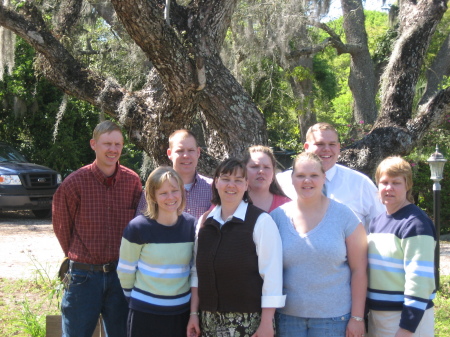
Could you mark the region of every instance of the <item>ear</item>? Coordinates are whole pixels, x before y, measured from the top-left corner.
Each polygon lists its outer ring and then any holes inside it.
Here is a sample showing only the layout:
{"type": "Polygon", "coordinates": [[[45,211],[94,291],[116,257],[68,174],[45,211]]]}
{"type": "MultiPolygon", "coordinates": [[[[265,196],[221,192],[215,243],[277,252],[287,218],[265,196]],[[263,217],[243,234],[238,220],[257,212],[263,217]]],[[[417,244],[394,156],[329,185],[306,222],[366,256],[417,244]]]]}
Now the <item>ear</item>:
{"type": "Polygon", "coordinates": [[[95,139],[91,139],[90,142],[90,147],[93,148],[91,149],[95,151],[96,149],[96,141],[95,139]]]}
{"type": "Polygon", "coordinates": [[[167,153],[168,158],[171,160],[171,152],[172,154],[171,148],[168,148],[166,153],[167,153]]]}
{"type": "Polygon", "coordinates": [[[305,150],[308,150],[309,146],[309,143],[307,142],[305,142],[303,147],[304,147],[305,150]]]}
{"type": "Polygon", "coordinates": [[[197,158],[199,158],[201,153],[201,148],[199,147],[197,147],[197,158]]]}

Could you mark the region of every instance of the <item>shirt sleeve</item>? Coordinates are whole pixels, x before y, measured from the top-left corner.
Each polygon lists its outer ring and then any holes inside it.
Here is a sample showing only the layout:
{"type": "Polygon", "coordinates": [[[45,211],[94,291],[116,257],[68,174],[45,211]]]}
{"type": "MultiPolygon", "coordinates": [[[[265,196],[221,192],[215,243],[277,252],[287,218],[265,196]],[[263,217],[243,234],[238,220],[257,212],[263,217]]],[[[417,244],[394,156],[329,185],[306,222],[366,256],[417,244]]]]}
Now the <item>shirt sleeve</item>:
{"type": "Polygon", "coordinates": [[[381,202],[378,195],[378,190],[376,186],[369,180],[365,180],[366,182],[363,188],[363,198],[364,206],[365,210],[364,219],[361,219],[367,233],[369,226],[370,222],[377,216],[382,213],[386,211],[384,206],[381,202]]]}
{"type": "Polygon", "coordinates": [[[52,206],[52,220],[54,232],[65,255],[68,256],[76,215],[80,200],[79,195],[74,189],[70,183],[70,181],[66,181],[58,188],[53,197],[52,206]]]}
{"type": "MultiPolygon", "coordinates": [[[[422,234],[402,239],[402,248],[404,252],[405,285],[404,296],[404,303],[400,321],[400,327],[412,332],[415,332],[422,318],[430,300],[434,298],[435,293],[434,262],[434,248],[436,243],[433,236],[422,233],[422,234]]],[[[417,218],[415,221],[419,221],[417,218]]]]}
{"type": "Polygon", "coordinates": [[[261,303],[263,308],[277,308],[284,307],[286,298],[282,293],[282,275],[283,271],[282,260],[282,245],[280,235],[277,227],[270,215],[266,213],[262,213],[258,218],[256,222],[253,235],[253,239],[255,243],[258,257],[258,263],[260,275],[263,279],[262,295],[262,299],[261,303]]]}
{"type": "Polygon", "coordinates": [[[134,286],[136,278],[136,274],[138,263],[143,245],[135,243],[128,241],[124,236],[121,242],[117,272],[119,279],[125,295],[128,298],[130,298],[132,290],[134,286]]]}

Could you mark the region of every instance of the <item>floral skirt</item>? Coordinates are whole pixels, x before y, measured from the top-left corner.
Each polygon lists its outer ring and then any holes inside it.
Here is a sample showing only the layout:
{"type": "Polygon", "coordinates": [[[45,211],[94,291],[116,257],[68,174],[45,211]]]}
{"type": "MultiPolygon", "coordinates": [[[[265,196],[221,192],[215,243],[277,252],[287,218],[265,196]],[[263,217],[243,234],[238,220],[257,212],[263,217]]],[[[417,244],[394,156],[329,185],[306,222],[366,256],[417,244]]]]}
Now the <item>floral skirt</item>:
{"type": "Polygon", "coordinates": [[[228,313],[201,311],[201,325],[202,337],[251,337],[259,327],[261,319],[261,313],[258,312],[254,313],[246,313],[226,312],[228,313]]]}

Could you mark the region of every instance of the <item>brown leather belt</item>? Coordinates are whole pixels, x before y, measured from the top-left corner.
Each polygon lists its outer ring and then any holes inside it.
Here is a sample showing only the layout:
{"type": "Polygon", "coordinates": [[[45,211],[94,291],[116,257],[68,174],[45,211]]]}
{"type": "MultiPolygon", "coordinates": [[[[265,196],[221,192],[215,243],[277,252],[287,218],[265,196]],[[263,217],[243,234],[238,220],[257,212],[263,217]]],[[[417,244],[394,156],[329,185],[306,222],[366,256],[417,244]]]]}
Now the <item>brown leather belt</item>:
{"type": "Polygon", "coordinates": [[[117,266],[117,262],[112,262],[105,264],[100,265],[94,264],[89,264],[81,263],[73,261],[70,261],[70,267],[71,269],[75,269],[93,271],[103,271],[101,272],[107,273],[116,270],[117,266]]]}

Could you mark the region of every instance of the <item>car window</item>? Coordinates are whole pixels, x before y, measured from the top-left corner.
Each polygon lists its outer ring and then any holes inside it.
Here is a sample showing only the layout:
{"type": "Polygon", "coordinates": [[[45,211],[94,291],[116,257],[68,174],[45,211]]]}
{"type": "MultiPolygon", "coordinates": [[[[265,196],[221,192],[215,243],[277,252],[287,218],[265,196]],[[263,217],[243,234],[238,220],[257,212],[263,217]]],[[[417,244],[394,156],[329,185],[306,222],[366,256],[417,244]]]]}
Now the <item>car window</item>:
{"type": "Polygon", "coordinates": [[[0,145],[0,162],[16,162],[23,163],[27,162],[27,161],[24,156],[22,156],[19,152],[15,150],[11,147],[7,145],[1,144],[0,145]]]}

